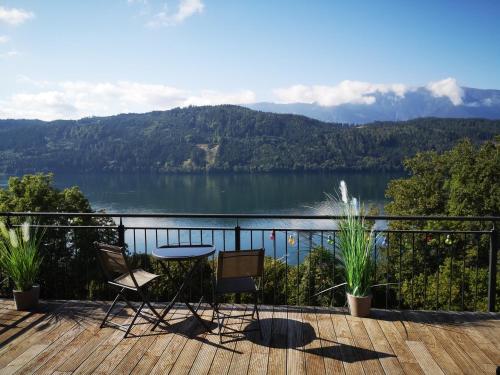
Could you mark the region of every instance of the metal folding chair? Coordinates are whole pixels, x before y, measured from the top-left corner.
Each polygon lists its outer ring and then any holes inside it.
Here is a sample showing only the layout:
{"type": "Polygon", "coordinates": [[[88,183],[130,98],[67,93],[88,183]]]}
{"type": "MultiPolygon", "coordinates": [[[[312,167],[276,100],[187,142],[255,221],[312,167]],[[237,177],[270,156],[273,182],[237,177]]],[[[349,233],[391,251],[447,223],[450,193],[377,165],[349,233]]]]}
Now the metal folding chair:
{"type": "MultiPolygon", "coordinates": [[[[219,297],[226,294],[239,293],[249,293],[253,294],[254,300],[254,307],[251,314],[252,320],[256,314],[259,334],[262,338],[262,332],[257,304],[258,306],[259,285],[263,278],[264,264],[264,258],[265,252],[263,248],[256,250],[226,251],[219,252],[218,256],[217,279],[215,284],[214,309],[214,313],[217,317],[219,337],[220,342],[222,342],[222,336],[223,320],[220,315],[224,315],[219,308],[219,297]]],[[[252,330],[239,331],[231,330],[235,333],[247,332],[252,330]]],[[[243,317],[251,315],[243,314],[238,317],[243,317]]]]}
{"type": "Polygon", "coordinates": [[[127,329],[123,338],[127,337],[139,314],[143,315],[146,319],[150,320],[150,317],[141,312],[145,305],[149,308],[159,321],[169,325],[153,307],[150,302],[146,289],[150,283],[159,277],[159,275],[153,274],[141,269],[131,269],[126,257],[124,248],[96,242],[94,242],[100,264],[108,283],[113,286],[118,288],[119,290],[111,306],[108,310],[100,326],[102,328],[107,324],[122,329],[127,329]],[[107,319],[119,299],[122,299],[135,313],[130,324],[126,325],[120,325],[107,319]],[[137,310],[128,299],[125,294],[126,290],[135,291],[143,301],[137,310]]]}

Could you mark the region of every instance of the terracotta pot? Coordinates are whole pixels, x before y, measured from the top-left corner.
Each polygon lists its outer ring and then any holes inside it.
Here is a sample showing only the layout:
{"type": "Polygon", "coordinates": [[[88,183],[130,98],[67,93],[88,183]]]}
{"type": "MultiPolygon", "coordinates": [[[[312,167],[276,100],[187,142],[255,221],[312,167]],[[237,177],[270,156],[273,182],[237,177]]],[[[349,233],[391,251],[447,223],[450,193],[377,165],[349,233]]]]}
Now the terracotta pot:
{"type": "Polygon", "coordinates": [[[30,290],[26,291],[20,291],[14,290],[13,292],[15,304],[17,310],[29,310],[37,307],[39,301],[40,287],[38,284],[34,284],[30,290]]]}
{"type": "Polygon", "coordinates": [[[355,317],[367,317],[370,315],[370,311],[372,299],[372,295],[367,296],[363,297],[357,297],[347,293],[347,297],[350,311],[350,314],[355,317]]]}

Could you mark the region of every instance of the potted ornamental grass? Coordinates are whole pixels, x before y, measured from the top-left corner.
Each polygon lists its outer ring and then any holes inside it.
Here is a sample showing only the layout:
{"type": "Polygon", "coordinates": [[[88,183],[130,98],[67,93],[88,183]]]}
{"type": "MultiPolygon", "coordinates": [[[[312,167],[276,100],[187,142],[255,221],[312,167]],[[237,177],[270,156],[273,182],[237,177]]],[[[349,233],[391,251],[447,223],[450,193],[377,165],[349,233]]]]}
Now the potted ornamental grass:
{"type": "Polygon", "coordinates": [[[330,195],[327,195],[332,202],[334,207],[341,206],[341,217],[338,221],[337,240],[335,244],[337,250],[338,260],[343,270],[345,282],[331,287],[316,294],[320,294],[345,285],[346,297],[351,315],[359,317],[369,317],[372,299],[371,288],[371,279],[374,262],[373,252],[376,239],[373,229],[367,222],[364,215],[364,208],[360,206],[359,201],[355,198],[350,198],[348,194],[346,183],[341,180],[340,187],[340,197],[336,198],[330,195]]]}
{"type": "Polygon", "coordinates": [[[340,188],[342,200],[341,204],[343,208],[343,216],[338,223],[339,230],[338,235],[338,243],[341,263],[343,267],[346,286],[347,299],[351,315],[363,317],[369,316],[372,298],[371,289],[371,279],[374,261],[373,256],[373,252],[375,241],[375,237],[373,231],[367,223],[364,216],[364,209],[359,207],[359,203],[356,198],[349,199],[346,183],[341,181],[340,188]]]}
{"type": "Polygon", "coordinates": [[[18,227],[8,229],[4,223],[0,221],[0,269],[11,279],[14,284],[14,288],[13,292],[15,304],[17,310],[27,310],[35,308],[38,304],[40,288],[38,284],[35,283],[41,266],[42,258],[39,253],[39,247],[43,234],[41,234],[27,222],[18,227]]]}

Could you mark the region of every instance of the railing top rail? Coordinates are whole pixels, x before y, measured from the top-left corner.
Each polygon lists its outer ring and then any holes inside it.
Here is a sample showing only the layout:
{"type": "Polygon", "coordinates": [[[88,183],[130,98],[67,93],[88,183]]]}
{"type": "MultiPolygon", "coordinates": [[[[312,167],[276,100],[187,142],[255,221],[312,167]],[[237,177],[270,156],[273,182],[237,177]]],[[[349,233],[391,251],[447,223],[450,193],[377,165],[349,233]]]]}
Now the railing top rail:
{"type": "MultiPolygon", "coordinates": [[[[231,214],[209,213],[120,213],[116,212],[112,213],[98,212],[87,213],[69,212],[0,212],[0,217],[30,216],[33,217],[93,217],[116,218],[190,218],[217,219],[292,219],[325,220],[340,219],[344,216],[336,215],[317,215],[295,214],[255,214],[239,213],[231,214]]],[[[492,222],[500,221],[500,216],[439,216],[433,215],[429,216],[407,215],[396,216],[386,215],[366,215],[365,218],[369,220],[408,221],[469,221],[492,222]]]]}
{"type": "MultiPolygon", "coordinates": [[[[418,229],[386,229],[382,228],[373,231],[376,233],[425,233],[458,234],[488,234],[492,232],[488,230],[448,230],[434,229],[430,230],[418,229]]],[[[234,231],[234,226],[228,226],[224,227],[220,226],[213,227],[209,226],[202,227],[184,226],[180,227],[154,226],[137,226],[125,226],[125,230],[170,230],[193,231],[234,231]]],[[[244,232],[258,231],[273,231],[282,232],[286,231],[291,232],[339,232],[338,228],[334,229],[330,228],[312,228],[290,227],[283,228],[269,227],[241,227],[240,230],[244,232]]],[[[31,227],[45,228],[49,229],[54,228],[60,229],[63,228],[70,229],[74,228],[85,229],[117,229],[118,225],[109,225],[105,226],[101,225],[50,225],[36,224],[31,227]]],[[[14,227],[20,227],[22,224],[19,224],[14,227]]]]}

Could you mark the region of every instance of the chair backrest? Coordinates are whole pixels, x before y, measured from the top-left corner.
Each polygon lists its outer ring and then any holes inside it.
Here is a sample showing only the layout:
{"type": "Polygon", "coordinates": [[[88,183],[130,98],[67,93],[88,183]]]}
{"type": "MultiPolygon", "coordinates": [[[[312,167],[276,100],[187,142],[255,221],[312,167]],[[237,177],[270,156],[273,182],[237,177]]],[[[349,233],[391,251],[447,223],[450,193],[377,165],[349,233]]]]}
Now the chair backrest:
{"type": "Polygon", "coordinates": [[[94,245],[97,251],[97,255],[102,268],[105,275],[108,281],[112,281],[117,275],[121,275],[126,273],[130,273],[129,267],[125,257],[124,249],[121,247],[106,244],[97,242],[94,242],[94,245]]]}
{"type": "Polygon", "coordinates": [[[256,250],[226,251],[222,251],[218,253],[217,279],[228,278],[255,277],[262,277],[264,268],[264,249],[260,249],[256,250]]]}

